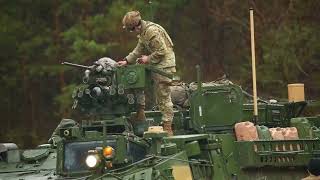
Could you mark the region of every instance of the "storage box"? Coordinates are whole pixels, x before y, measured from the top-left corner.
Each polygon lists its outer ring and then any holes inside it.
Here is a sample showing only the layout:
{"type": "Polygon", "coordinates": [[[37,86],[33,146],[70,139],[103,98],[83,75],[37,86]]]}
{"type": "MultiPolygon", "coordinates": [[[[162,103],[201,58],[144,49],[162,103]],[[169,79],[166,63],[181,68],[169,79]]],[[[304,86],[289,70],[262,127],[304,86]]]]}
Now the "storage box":
{"type": "Polygon", "coordinates": [[[291,102],[296,102],[305,101],[304,86],[304,84],[298,83],[296,84],[288,84],[288,101],[291,102]]]}

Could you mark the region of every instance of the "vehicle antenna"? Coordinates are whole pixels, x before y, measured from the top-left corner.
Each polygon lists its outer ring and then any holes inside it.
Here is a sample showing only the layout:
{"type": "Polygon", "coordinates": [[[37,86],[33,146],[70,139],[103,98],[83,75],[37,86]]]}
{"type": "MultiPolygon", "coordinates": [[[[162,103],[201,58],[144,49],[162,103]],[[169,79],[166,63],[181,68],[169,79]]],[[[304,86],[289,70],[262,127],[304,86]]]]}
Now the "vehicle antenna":
{"type": "Polygon", "coordinates": [[[257,98],[257,94],[256,81],[256,72],[255,55],[255,45],[254,28],[254,23],[253,12],[253,8],[250,8],[250,25],[251,43],[251,48],[252,66],[252,73],[253,89],[253,93],[254,109],[254,113],[253,120],[256,125],[258,118],[257,98]]]}

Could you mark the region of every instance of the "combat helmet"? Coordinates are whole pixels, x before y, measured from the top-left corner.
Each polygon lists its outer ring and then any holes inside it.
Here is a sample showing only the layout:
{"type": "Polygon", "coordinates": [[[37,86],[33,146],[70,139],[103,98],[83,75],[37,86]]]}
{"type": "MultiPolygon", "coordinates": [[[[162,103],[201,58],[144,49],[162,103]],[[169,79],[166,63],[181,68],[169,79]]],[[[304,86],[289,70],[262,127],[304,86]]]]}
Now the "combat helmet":
{"type": "Polygon", "coordinates": [[[125,16],[124,16],[122,21],[123,27],[123,28],[128,30],[133,31],[135,27],[140,25],[141,21],[141,19],[140,12],[138,11],[129,11],[131,12],[127,12],[125,16]]]}

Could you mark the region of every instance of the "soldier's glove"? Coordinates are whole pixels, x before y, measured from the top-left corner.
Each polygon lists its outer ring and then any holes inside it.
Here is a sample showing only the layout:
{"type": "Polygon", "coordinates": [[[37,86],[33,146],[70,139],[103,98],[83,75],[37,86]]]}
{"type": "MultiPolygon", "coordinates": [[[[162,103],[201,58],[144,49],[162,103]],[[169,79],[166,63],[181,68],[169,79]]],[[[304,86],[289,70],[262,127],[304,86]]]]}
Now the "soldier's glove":
{"type": "Polygon", "coordinates": [[[141,57],[137,59],[137,63],[142,64],[148,64],[149,62],[149,56],[143,55],[141,57]]]}
{"type": "Polygon", "coordinates": [[[128,62],[126,58],[124,58],[124,59],[117,62],[118,65],[120,66],[124,66],[128,64],[128,62]]]}

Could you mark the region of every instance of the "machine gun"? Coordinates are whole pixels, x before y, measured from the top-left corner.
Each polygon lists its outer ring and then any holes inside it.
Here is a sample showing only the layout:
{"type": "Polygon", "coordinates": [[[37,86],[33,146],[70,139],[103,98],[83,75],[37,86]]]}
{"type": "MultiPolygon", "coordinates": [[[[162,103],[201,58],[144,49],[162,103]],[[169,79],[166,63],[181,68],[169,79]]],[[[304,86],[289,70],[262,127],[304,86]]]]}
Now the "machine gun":
{"type": "Polygon", "coordinates": [[[67,62],[63,62],[60,64],[74,67],[76,67],[84,69],[92,70],[93,66],[87,66],[73,63],[67,62]]]}

